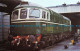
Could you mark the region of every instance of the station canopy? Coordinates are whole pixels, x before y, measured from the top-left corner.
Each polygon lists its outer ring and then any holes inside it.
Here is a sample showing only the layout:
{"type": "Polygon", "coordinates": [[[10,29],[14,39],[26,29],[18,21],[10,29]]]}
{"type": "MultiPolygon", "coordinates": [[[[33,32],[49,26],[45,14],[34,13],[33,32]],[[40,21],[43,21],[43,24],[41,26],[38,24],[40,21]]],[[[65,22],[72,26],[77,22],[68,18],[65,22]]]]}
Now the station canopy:
{"type": "Polygon", "coordinates": [[[15,6],[18,6],[16,5],[20,4],[21,0],[0,0],[0,12],[4,12],[8,13],[12,14],[11,13],[15,6]]]}

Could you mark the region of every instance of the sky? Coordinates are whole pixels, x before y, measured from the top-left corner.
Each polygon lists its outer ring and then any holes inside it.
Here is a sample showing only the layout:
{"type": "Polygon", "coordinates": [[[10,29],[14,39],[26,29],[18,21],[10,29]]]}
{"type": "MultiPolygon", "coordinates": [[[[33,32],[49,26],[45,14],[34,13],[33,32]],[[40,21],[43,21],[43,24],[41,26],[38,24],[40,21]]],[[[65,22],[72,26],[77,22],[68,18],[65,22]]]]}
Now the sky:
{"type": "Polygon", "coordinates": [[[80,0],[25,0],[23,1],[27,1],[38,4],[39,5],[44,7],[55,6],[61,5],[65,3],[68,4],[75,4],[79,1],[80,3],[80,0]]]}

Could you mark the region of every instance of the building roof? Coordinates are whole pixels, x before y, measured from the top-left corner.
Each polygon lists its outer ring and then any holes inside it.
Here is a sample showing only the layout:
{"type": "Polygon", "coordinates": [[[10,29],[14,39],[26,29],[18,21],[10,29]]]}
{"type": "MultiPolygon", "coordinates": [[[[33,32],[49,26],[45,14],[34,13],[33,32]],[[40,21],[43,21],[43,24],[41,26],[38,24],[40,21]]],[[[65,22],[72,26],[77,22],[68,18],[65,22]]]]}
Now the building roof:
{"type": "Polygon", "coordinates": [[[76,3],[78,4],[67,4],[69,5],[65,4],[60,5],[56,6],[52,6],[46,8],[50,8],[61,7],[73,6],[80,6],[80,3],[76,3]]]}

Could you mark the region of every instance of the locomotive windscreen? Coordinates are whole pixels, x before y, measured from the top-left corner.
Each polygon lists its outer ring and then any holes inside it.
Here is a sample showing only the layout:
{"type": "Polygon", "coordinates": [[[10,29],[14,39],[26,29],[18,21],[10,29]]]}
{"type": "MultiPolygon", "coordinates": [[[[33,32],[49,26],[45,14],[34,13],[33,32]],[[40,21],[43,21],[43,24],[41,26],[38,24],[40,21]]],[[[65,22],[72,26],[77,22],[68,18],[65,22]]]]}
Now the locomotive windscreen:
{"type": "Polygon", "coordinates": [[[21,19],[25,19],[27,16],[27,9],[25,10],[26,9],[21,9],[20,16],[21,19]]]}
{"type": "Polygon", "coordinates": [[[29,18],[39,18],[40,16],[40,10],[36,9],[30,9],[30,14],[29,18]]]}
{"type": "Polygon", "coordinates": [[[18,19],[18,12],[20,11],[16,10],[15,10],[12,15],[11,19],[18,19]]]}

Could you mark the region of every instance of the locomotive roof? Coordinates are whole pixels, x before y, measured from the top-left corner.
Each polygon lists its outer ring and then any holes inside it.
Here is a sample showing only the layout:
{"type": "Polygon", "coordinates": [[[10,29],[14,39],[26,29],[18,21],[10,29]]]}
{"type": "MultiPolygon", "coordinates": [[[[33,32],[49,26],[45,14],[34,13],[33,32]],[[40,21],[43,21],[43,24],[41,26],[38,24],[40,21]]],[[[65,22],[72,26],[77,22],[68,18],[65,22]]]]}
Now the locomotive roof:
{"type": "Polygon", "coordinates": [[[64,16],[63,17],[63,18],[70,21],[70,19],[64,16]]]}
{"type": "MultiPolygon", "coordinates": [[[[26,7],[31,6],[32,6],[45,9],[49,11],[50,11],[50,9],[46,8],[43,7],[37,4],[29,2],[21,2],[19,5],[14,8],[14,9],[24,7],[28,6],[26,7]]],[[[70,19],[66,18],[68,17],[63,16],[63,18],[70,21],[70,19]]],[[[59,13],[57,13],[57,14],[58,14],[59,13]]],[[[52,10],[51,10],[51,11],[52,11],[52,10]]],[[[53,12],[54,12],[54,11],[53,11],[53,12]]],[[[55,13],[56,13],[56,12],[55,12],[55,13]]]]}
{"type": "Polygon", "coordinates": [[[42,8],[48,10],[48,9],[41,6],[37,4],[29,2],[21,2],[18,6],[14,7],[17,8],[21,7],[32,6],[42,8]]]}

